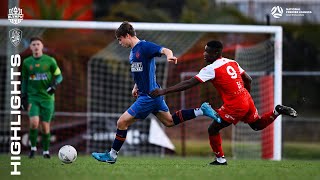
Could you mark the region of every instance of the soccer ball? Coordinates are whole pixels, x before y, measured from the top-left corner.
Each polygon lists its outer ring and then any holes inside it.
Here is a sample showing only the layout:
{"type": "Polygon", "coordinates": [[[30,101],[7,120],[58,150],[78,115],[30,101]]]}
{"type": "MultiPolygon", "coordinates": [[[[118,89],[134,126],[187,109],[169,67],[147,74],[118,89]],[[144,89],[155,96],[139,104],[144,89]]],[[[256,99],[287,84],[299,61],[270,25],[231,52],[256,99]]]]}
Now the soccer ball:
{"type": "Polygon", "coordinates": [[[76,160],[77,156],[77,152],[75,148],[73,146],[69,145],[64,145],[66,146],[61,147],[58,154],[59,159],[64,163],[68,164],[74,162],[76,160]]]}

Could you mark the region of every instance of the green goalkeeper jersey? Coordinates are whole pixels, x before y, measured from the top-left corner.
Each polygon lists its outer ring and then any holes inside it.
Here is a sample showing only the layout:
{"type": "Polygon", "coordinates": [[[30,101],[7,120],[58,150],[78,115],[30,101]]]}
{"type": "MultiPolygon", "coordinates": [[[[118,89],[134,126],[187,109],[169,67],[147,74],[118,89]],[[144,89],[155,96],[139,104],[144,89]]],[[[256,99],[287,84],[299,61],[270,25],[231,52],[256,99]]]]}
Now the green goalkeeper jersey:
{"type": "Polygon", "coordinates": [[[31,56],[25,59],[23,63],[22,70],[22,93],[27,93],[28,97],[28,99],[35,100],[54,100],[54,94],[51,95],[47,93],[47,88],[51,85],[54,76],[57,76],[61,74],[60,68],[58,66],[55,59],[53,57],[43,54],[41,57],[37,58],[31,56]]]}

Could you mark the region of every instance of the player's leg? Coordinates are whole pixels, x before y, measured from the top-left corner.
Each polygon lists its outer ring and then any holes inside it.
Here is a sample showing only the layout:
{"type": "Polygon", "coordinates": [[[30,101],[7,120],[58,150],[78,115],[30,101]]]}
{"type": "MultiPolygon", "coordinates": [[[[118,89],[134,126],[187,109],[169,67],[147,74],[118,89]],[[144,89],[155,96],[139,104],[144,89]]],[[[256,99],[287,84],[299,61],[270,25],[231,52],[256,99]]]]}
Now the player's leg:
{"type": "Polygon", "coordinates": [[[203,115],[202,111],[199,109],[184,109],[186,110],[181,110],[177,111],[171,115],[169,111],[159,110],[157,112],[153,112],[160,121],[167,127],[171,127],[187,121],[195,118],[198,116],[203,115]]]}
{"type": "Polygon", "coordinates": [[[214,161],[208,164],[211,165],[227,165],[227,162],[224,156],[224,153],[222,147],[222,140],[219,131],[224,128],[230,126],[232,123],[225,121],[221,118],[221,122],[219,123],[213,120],[208,129],[209,139],[210,145],[212,150],[216,157],[214,161]]]}
{"type": "Polygon", "coordinates": [[[33,101],[29,101],[28,113],[29,117],[29,123],[30,127],[29,132],[29,138],[31,146],[30,152],[29,154],[29,158],[34,158],[35,154],[35,153],[37,150],[37,146],[38,130],[40,118],[39,117],[39,107],[37,102],[33,101]]]}
{"type": "Polygon", "coordinates": [[[267,127],[280,115],[287,115],[293,117],[297,117],[297,113],[293,108],[281,105],[277,105],[274,109],[274,110],[264,114],[260,117],[257,115],[258,113],[255,107],[253,108],[255,112],[250,114],[248,118],[248,119],[252,119],[251,122],[248,123],[251,128],[256,131],[262,130],[263,129],[267,127]]]}
{"type": "Polygon", "coordinates": [[[115,138],[113,142],[112,147],[109,153],[112,158],[115,159],[117,158],[117,155],[126,139],[127,131],[128,127],[138,120],[138,119],[133,116],[126,111],[122,114],[117,122],[117,130],[115,138]]]}
{"type": "Polygon", "coordinates": [[[171,115],[169,111],[168,107],[166,103],[163,99],[163,97],[159,97],[159,98],[157,101],[156,108],[154,112],[153,112],[160,121],[167,127],[171,127],[179,124],[184,122],[195,118],[198,116],[202,116],[205,114],[204,113],[201,105],[201,108],[189,109],[179,110],[175,112],[175,113],[171,115]]]}
{"type": "Polygon", "coordinates": [[[50,144],[50,139],[51,135],[50,130],[50,123],[53,115],[54,109],[54,101],[51,100],[41,101],[40,114],[40,118],[42,130],[42,139],[43,153],[43,157],[49,159],[50,159],[50,154],[49,150],[50,144]]]}
{"type": "Polygon", "coordinates": [[[203,115],[207,116],[211,118],[215,121],[219,123],[221,122],[221,119],[218,113],[213,109],[209,103],[205,102],[201,105],[200,109],[202,110],[203,114],[203,115]]]}
{"type": "Polygon", "coordinates": [[[139,119],[144,119],[153,111],[153,107],[154,99],[150,97],[146,96],[139,96],[137,100],[128,108],[128,110],[121,115],[117,122],[117,129],[116,136],[112,145],[112,147],[110,151],[105,153],[98,153],[96,152],[92,153],[92,156],[99,161],[111,163],[110,164],[116,163],[117,155],[120,149],[125,141],[128,127],[139,119]]]}
{"type": "Polygon", "coordinates": [[[50,159],[50,155],[49,151],[50,141],[51,134],[50,133],[50,122],[41,121],[42,133],[42,139],[43,153],[43,157],[47,159],[50,159]]]}
{"type": "Polygon", "coordinates": [[[129,126],[138,120],[138,119],[133,116],[126,111],[120,117],[117,122],[117,129],[115,138],[113,142],[111,150],[109,152],[101,153],[94,152],[93,151],[92,156],[99,161],[103,162],[107,162],[111,164],[115,163],[117,158],[118,153],[120,150],[125,141],[127,133],[127,130],[129,126]]]}
{"type": "Polygon", "coordinates": [[[35,154],[35,153],[37,150],[37,139],[38,135],[39,119],[40,119],[39,116],[33,116],[29,118],[30,120],[30,121],[29,138],[31,146],[30,152],[29,154],[29,158],[34,158],[35,154]]]}
{"type": "Polygon", "coordinates": [[[294,117],[294,118],[298,116],[298,113],[291,107],[286,106],[282,105],[277,105],[274,110],[275,111],[273,111],[275,115],[285,115],[289,116],[294,117]]]}

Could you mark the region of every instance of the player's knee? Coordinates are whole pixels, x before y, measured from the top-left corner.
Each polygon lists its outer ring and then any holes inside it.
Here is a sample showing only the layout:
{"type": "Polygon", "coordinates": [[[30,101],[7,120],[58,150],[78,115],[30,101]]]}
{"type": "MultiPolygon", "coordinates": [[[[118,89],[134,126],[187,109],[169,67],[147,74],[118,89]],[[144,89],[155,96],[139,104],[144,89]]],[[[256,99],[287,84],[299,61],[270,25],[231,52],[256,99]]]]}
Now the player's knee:
{"type": "Polygon", "coordinates": [[[173,121],[167,120],[162,122],[164,123],[163,124],[167,127],[173,127],[174,125],[173,121]]]}
{"type": "Polygon", "coordinates": [[[120,129],[127,129],[128,125],[127,125],[126,121],[122,120],[124,119],[119,119],[117,122],[117,128],[120,129]]]}
{"type": "Polygon", "coordinates": [[[259,131],[263,129],[264,128],[262,128],[256,124],[254,123],[249,124],[249,126],[255,131],[259,131]]]}
{"type": "Polygon", "coordinates": [[[216,127],[214,123],[210,124],[210,126],[208,128],[208,133],[209,135],[213,135],[218,134],[220,129],[216,127]]]}
{"type": "Polygon", "coordinates": [[[38,127],[38,123],[36,122],[31,121],[30,124],[30,128],[33,129],[37,129],[38,127]]]}
{"type": "Polygon", "coordinates": [[[37,129],[38,127],[38,126],[34,124],[30,124],[30,128],[33,129],[37,129]]]}

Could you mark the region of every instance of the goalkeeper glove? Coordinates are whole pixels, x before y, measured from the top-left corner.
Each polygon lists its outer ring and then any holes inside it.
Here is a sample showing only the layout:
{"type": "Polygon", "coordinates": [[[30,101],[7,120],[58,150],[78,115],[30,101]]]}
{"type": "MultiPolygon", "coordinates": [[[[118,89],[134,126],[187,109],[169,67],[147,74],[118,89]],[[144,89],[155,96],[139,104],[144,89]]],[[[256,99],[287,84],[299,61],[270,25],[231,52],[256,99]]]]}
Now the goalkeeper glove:
{"type": "Polygon", "coordinates": [[[56,83],[52,83],[48,88],[46,91],[47,91],[47,93],[51,95],[55,93],[56,88],[57,84],[56,83]]]}
{"type": "Polygon", "coordinates": [[[28,98],[27,94],[22,94],[21,99],[21,109],[24,110],[28,110],[28,98]]]}

